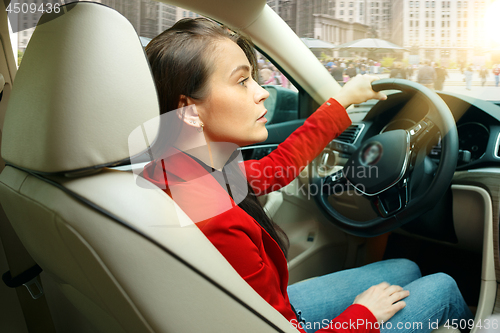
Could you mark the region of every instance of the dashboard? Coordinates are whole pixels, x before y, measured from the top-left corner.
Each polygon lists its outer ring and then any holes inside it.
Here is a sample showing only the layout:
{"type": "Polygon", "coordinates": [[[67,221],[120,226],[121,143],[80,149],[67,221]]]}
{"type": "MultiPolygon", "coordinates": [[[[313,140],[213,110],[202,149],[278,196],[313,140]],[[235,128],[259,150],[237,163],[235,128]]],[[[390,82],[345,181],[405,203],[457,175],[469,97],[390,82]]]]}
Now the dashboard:
{"type": "MultiPolygon", "coordinates": [[[[438,93],[448,106],[457,122],[457,126],[459,141],[459,156],[457,166],[457,171],[491,166],[500,164],[500,106],[490,102],[447,93],[438,93]]],[[[347,157],[366,139],[378,134],[398,129],[408,129],[422,119],[428,111],[426,104],[419,96],[402,93],[394,93],[389,95],[387,100],[379,102],[366,109],[366,114],[362,121],[356,122],[345,132],[329,145],[329,149],[336,151],[343,157],[347,157]]],[[[438,161],[441,155],[441,139],[439,131],[430,149],[429,156],[433,161],[438,161]]]]}

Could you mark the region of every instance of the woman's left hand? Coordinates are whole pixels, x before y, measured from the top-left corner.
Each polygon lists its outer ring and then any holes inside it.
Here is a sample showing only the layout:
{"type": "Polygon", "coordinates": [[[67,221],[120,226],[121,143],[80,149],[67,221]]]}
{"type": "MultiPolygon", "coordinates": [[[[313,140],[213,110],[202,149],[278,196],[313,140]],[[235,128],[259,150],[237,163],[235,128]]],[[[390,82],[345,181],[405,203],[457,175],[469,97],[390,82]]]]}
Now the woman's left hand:
{"type": "Polygon", "coordinates": [[[352,104],[357,104],[362,103],[370,99],[374,99],[383,100],[387,99],[387,96],[381,92],[377,92],[373,91],[371,84],[374,81],[380,79],[376,76],[369,75],[363,74],[365,75],[358,75],[354,77],[346,83],[335,98],[340,104],[346,108],[352,104]]]}

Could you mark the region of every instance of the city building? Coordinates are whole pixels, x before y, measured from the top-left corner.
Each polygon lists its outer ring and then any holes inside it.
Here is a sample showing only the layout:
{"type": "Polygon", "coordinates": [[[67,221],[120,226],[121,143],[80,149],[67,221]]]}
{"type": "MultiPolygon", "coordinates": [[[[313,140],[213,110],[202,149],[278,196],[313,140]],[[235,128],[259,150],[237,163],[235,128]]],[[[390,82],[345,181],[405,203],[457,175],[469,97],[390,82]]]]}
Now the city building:
{"type": "Polygon", "coordinates": [[[268,0],[267,4],[281,16],[284,20],[296,33],[300,37],[317,38],[337,45],[357,39],[369,37],[375,37],[390,40],[392,33],[391,0],[354,0],[350,1],[328,0],[268,0]]]}
{"type": "Polygon", "coordinates": [[[493,45],[487,36],[485,29],[485,16],[488,6],[494,1],[490,0],[468,0],[464,1],[452,0],[393,0],[392,42],[411,50],[410,55],[410,61],[414,62],[427,60],[439,62],[446,67],[454,64],[461,66],[470,64],[483,65],[490,60],[490,51],[493,45]]]}
{"type": "MultiPolygon", "coordinates": [[[[18,32],[18,50],[24,52],[39,19],[42,14],[42,11],[36,11],[32,14],[29,10],[27,13],[11,14],[10,13],[9,17],[11,24],[16,24],[17,19],[17,27],[12,27],[14,32],[18,32]],[[18,15],[15,17],[12,15],[18,15]]],[[[47,3],[51,3],[56,1],[47,1],[47,3]]]]}
{"type": "Polygon", "coordinates": [[[177,21],[183,18],[193,18],[200,17],[202,16],[194,12],[178,7],[177,6],[176,13],[176,21],[177,21]]]}
{"type": "Polygon", "coordinates": [[[297,2],[294,0],[275,0],[275,1],[268,1],[268,5],[277,12],[284,21],[296,32],[297,5],[297,2]],[[273,7],[273,2],[278,1],[282,3],[278,6],[278,10],[275,10],[276,6],[273,7]]]}
{"type": "Polygon", "coordinates": [[[160,33],[174,25],[177,20],[177,8],[176,6],[170,5],[163,3],[157,3],[159,4],[159,8],[160,10],[158,14],[160,15],[158,25],[158,29],[156,35],[160,34],[160,33]]]}
{"type": "MultiPolygon", "coordinates": [[[[485,14],[494,0],[309,0],[267,0],[268,5],[280,15],[299,37],[315,38],[338,45],[361,38],[375,37],[387,40],[411,50],[405,55],[412,63],[424,60],[438,61],[445,66],[462,63],[467,64],[483,65],[491,59],[492,42],[485,32],[485,14]]],[[[117,10],[130,21],[140,36],[152,38],[171,26],[179,19],[189,17],[199,17],[200,15],[185,9],[151,0],[94,0],[117,10]]],[[[42,12],[19,14],[14,31],[19,31],[17,40],[18,50],[24,51],[42,12]]],[[[56,0],[46,0],[51,4],[56,0]]]]}
{"type": "Polygon", "coordinates": [[[389,40],[391,31],[391,7],[392,1],[388,0],[355,0],[348,1],[329,0],[329,14],[340,20],[352,23],[359,23],[368,26],[370,35],[373,37],[389,40]]]}
{"type": "Polygon", "coordinates": [[[128,19],[132,24],[140,36],[152,38],[172,26],[177,21],[177,7],[151,0],[99,0],[95,2],[99,2],[115,9],[128,19]]]}
{"type": "MultiPolygon", "coordinates": [[[[172,26],[177,21],[178,11],[176,6],[166,4],[150,0],[92,0],[98,2],[115,9],[128,19],[132,24],[139,35],[145,37],[152,38],[172,26]]],[[[33,13],[29,12],[18,16],[18,27],[16,31],[19,31],[18,38],[18,49],[24,52],[42,12],[37,11],[33,13]]],[[[59,1],[53,0],[44,0],[44,3],[60,3],[59,1]]]]}
{"type": "Polygon", "coordinates": [[[314,38],[329,42],[330,43],[339,45],[351,41],[368,37],[369,33],[368,26],[356,22],[352,23],[337,19],[325,14],[313,14],[314,20],[314,38]]]}
{"type": "Polygon", "coordinates": [[[285,7],[287,6],[293,1],[289,0],[267,0],[267,5],[282,17],[283,15],[284,6],[285,7]]]}

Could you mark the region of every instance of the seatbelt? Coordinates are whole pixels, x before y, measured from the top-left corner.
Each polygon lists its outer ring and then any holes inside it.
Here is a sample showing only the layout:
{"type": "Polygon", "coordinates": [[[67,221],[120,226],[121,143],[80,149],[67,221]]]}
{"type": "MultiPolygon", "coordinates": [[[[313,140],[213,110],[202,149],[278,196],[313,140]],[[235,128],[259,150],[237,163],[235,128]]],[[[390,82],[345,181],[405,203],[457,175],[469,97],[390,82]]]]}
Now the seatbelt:
{"type": "Polygon", "coordinates": [[[56,332],[55,328],[41,285],[39,274],[41,270],[27,251],[16,234],[2,208],[0,206],[0,235],[10,271],[4,274],[6,280],[15,288],[22,310],[25,320],[27,328],[30,333],[49,333],[56,332]]]}

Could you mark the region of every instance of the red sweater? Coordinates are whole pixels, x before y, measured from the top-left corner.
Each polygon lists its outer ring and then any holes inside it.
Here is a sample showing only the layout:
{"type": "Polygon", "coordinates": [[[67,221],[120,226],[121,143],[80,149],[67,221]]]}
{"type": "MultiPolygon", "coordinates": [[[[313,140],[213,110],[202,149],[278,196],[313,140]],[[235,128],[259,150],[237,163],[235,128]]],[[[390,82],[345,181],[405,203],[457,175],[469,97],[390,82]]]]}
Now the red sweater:
{"type": "MultiPolygon", "coordinates": [[[[145,166],[144,177],[164,189],[193,221],[247,283],[262,297],[297,328],[297,323],[295,314],[291,307],[287,293],[288,277],[287,261],[275,240],[249,215],[234,203],[231,198],[210,173],[190,157],[171,147],[159,164],[157,160],[145,166]]],[[[344,109],[335,99],[329,99],[295,131],[269,155],[259,160],[251,160],[243,162],[247,179],[257,195],[262,195],[278,189],[290,183],[310,161],[320,154],[324,147],[347,128],[352,123],[344,109]]],[[[327,328],[316,332],[379,332],[375,327],[376,318],[365,306],[355,304],[350,306],[341,314],[330,322],[327,328]],[[363,324],[356,327],[362,320],[363,324]]],[[[299,332],[304,332],[299,326],[299,332]]]]}

